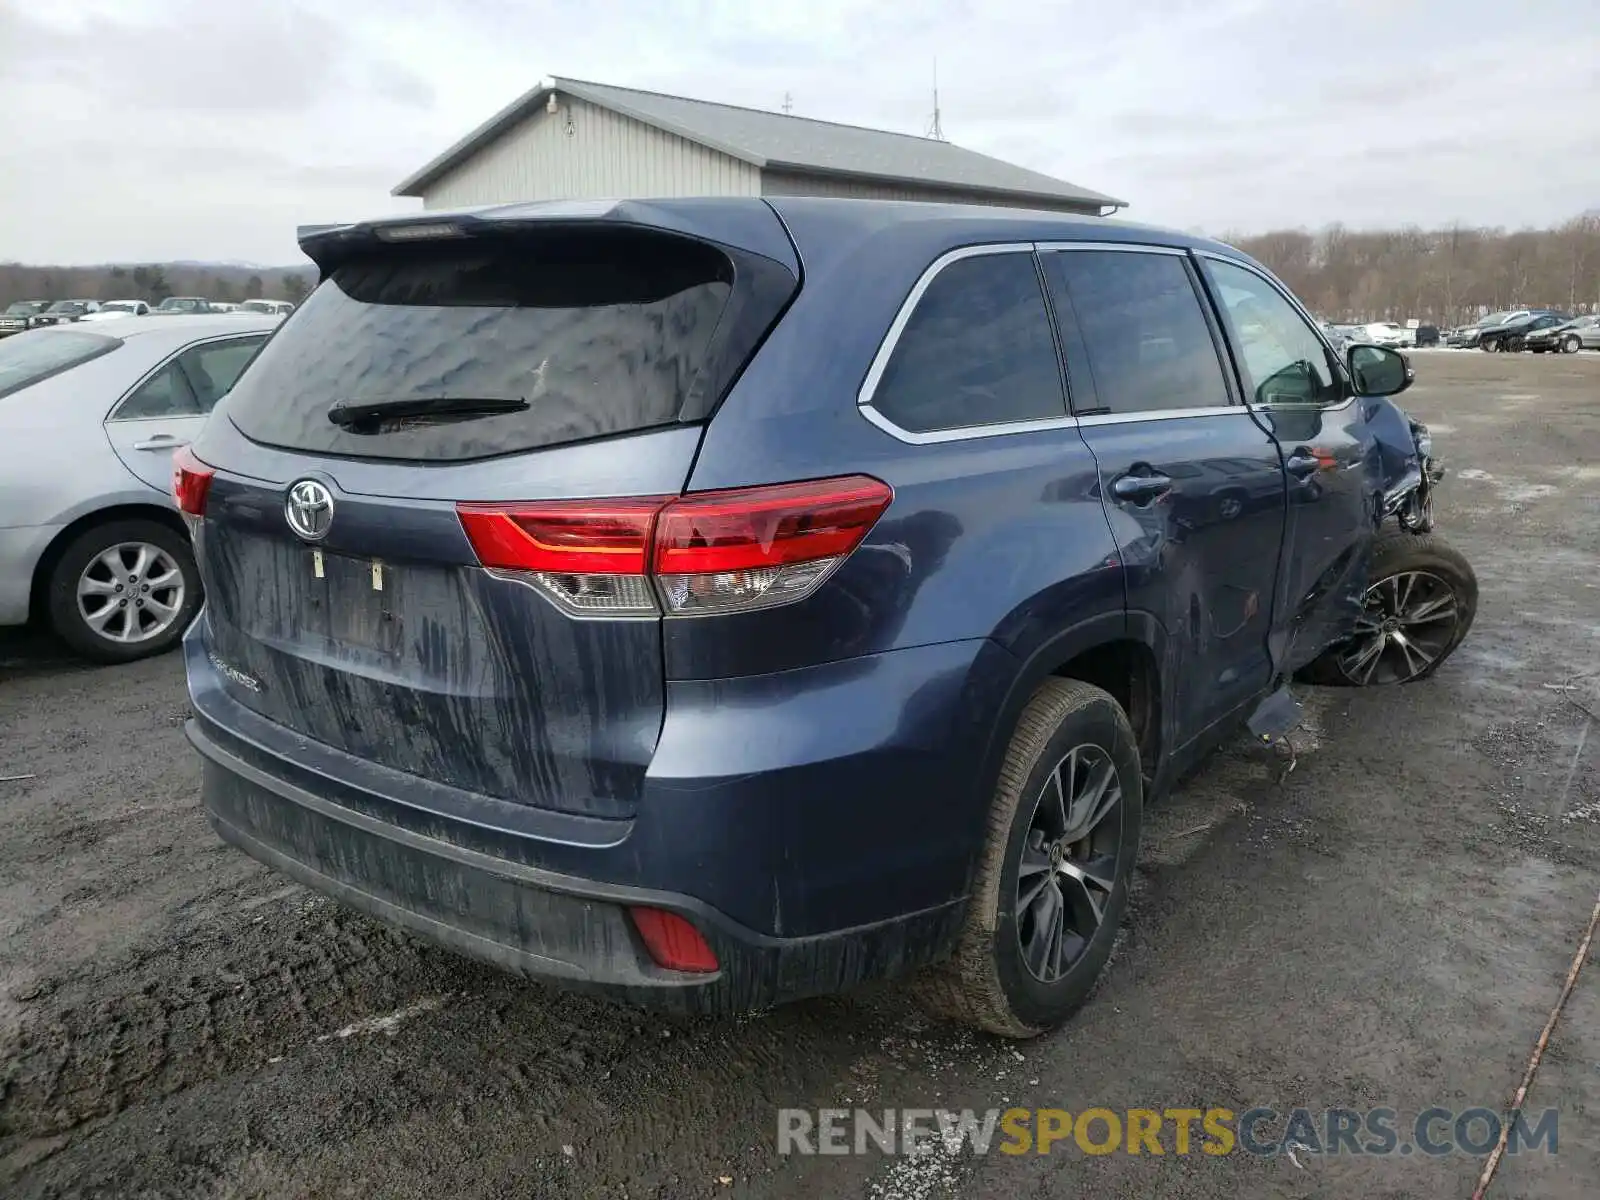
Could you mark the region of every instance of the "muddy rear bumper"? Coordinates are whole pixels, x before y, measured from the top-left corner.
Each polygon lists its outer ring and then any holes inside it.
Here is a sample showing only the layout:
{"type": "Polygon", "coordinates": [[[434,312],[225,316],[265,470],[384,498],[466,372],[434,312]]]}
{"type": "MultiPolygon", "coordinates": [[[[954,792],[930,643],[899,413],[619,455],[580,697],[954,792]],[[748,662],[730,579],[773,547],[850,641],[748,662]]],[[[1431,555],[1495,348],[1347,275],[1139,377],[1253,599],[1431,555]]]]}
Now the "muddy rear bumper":
{"type": "Polygon", "coordinates": [[[953,938],[960,915],[958,906],[945,906],[876,924],[804,938],[775,938],[745,928],[691,897],[562,875],[462,844],[439,827],[427,832],[403,826],[282,777],[259,751],[201,717],[189,720],[185,732],[203,758],[203,803],[219,836],[265,864],[351,907],[461,953],[528,977],[607,994],[646,1006],[688,1013],[749,1011],[804,996],[842,991],[865,980],[902,973],[953,938]],[[719,970],[702,974],[663,970],[650,959],[627,914],[630,904],[674,911],[694,923],[717,955],[719,970]]]}

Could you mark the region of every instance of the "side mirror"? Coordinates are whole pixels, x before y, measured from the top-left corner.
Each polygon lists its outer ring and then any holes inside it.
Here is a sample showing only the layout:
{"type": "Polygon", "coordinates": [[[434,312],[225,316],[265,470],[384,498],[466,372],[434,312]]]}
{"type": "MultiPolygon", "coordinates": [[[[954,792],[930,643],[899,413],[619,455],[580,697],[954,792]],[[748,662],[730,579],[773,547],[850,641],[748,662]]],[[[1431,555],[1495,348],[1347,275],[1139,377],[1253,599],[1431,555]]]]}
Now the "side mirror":
{"type": "Polygon", "coordinates": [[[1347,361],[1357,395],[1374,397],[1395,395],[1409,387],[1415,376],[1409,360],[1398,351],[1373,345],[1356,345],[1349,350],[1347,361]]]}

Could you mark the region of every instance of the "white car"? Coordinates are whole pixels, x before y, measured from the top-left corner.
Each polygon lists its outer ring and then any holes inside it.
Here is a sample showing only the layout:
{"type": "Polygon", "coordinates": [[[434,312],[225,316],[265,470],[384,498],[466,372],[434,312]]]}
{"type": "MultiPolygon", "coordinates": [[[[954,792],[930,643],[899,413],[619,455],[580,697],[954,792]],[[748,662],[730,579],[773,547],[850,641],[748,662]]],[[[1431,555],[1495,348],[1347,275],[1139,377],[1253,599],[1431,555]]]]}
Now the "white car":
{"type": "Polygon", "coordinates": [[[1373,344],[1389,347],[1414,346],[1416,334],[1414,329],[1410,329],[1395,322],[1371,322],[1364,326],[1367,341],[1373,344]]]}
{"type": "Polygon", "coordinates": [[[263,315],[282,317],[287,315],[294,310],[294,304],[286,301],[259,299],[251,299],[243,302],[239,307],[240,311],[248,312],[263,315]]]}
{"type": "Polygon", "coordinates": [[[172,453],[191,440],[277,323],[265,317],[237,315],[173,320],[151,316],[28,331],[0,342],[0,526],[0,626],[22,624],[36,614],[81,655],[104,662],[123,662],[175,646],[200,603],[200,584],[188,536],[171,495],[172,453]]]}
{"type": "Polygon", "coordinates": [[[150,306],[144,300],[113,300],[101,302],[98,312],[88,314],[79,320],[86,321],[101,321],[133,316],[144,316],[150,314],[150,306]]]}

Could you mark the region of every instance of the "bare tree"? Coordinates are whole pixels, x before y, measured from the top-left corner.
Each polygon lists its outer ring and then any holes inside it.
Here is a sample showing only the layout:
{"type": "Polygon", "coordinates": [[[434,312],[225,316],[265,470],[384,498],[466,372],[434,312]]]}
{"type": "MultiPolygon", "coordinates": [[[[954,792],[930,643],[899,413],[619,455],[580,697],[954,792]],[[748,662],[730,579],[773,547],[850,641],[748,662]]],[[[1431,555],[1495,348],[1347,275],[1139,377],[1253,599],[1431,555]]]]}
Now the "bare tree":
{"type": "Polygon", "coordinates": [[[1574,312],[1600,311],[1600,214],[1585,214],[1553,230],[1512,232],[1454,226],[1440,230],[1353,231],[1335,223],[1314,235],[1301,231],[1279,231],[1232,240],[1269,266],[1326,319],[1349,321],[1413,318],[1439,324],[1458,324],[1494,309],[1517,306],[1542,307],[1574,312]]]}

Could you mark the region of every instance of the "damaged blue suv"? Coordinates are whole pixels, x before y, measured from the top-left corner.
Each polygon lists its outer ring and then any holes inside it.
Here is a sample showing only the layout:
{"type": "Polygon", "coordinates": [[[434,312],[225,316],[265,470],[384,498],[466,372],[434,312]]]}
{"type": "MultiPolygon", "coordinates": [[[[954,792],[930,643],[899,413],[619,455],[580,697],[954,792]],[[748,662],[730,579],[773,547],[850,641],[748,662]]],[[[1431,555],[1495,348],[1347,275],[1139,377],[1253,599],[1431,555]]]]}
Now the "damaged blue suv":
{"type": "Polygon", "coordinates": [[[288,875],[389,923],[524,975],[683,1011],[736,1011],[904,974],[935,1008],[1004,1035],[1029,1036],[1061,1022],[1088,995],[1124,915],[1145,805],[1209,749],[1247,723],[1268,738],[1295,720],[1288,682],[1401,683],[1430,673],[1466,635],[1477,599],[1471,567],[1429,532],[1437,475],[1426,430],[1385,399],[1412,380],[1405,357],[1370,345],[1336,354],[1285,288],[1237,250],[1193,237],[1106,220],[987,208],[793,198],[524,204],[301,231],[322,282],[263,348],[174,471],[207,595],[184,644],[207,814],[222,838],[288,875]]]}

